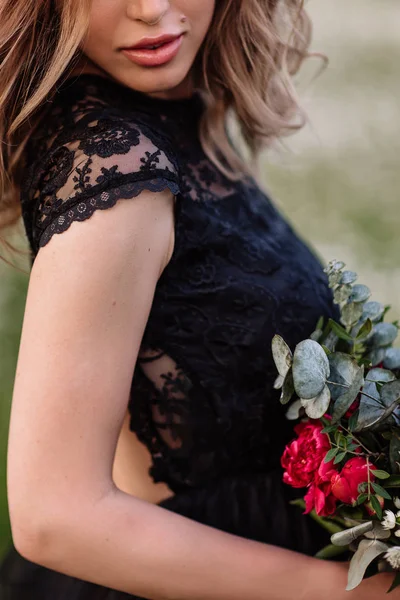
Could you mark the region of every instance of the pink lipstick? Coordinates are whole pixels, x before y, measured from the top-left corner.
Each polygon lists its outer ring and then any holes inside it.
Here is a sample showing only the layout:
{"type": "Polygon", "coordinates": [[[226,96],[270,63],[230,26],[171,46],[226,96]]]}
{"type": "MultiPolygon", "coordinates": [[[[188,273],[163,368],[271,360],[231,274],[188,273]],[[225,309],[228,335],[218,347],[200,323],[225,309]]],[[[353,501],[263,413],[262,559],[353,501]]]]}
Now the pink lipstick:
{"type": "Polygon", "coordinates": [[[130,60],[138,65],[151,67],[165,64],[172,60],[177,54],[183,41],[183,33],[176,35],[166,35],[155,38],[144,38],[134,46],[121,49],[122,53],[130,60]]]}

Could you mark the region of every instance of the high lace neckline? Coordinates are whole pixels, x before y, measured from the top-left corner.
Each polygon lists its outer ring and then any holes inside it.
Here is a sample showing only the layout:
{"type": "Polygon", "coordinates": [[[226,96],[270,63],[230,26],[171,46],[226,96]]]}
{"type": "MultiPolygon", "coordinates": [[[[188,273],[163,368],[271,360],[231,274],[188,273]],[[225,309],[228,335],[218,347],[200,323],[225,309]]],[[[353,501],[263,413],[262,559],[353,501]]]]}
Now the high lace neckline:
{"type": "Polygon", "coordinates": [[[191,117],[198,116],[204,108],[204,103],[200,91],[196,89],[190,97],[169,99],[151,96],[145,93],[127,86],[113,78],[107,78],[102,75],[93,73],[84,73],[74,76],[70,76],[58,87],[58,93],[66,92],[71,85],[91,85],[106,86],[107,89],[113,89],[123,97],[133,98],[142,105],[157,112],[162,112],[182,117],[185,114],[191,117]]]}

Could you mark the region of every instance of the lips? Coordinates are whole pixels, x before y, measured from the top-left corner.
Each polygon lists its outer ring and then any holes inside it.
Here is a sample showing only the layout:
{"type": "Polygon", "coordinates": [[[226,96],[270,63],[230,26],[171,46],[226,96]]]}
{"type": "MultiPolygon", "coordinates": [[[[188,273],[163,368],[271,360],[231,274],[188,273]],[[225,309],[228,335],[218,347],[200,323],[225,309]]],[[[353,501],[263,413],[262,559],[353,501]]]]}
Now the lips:
{"type": "Polygon", "coordinates": [[[176,36],[167,35],[152,39],[146,38],[140,41],[135,47],[127,48],[123,48],[121,51],[129,60],[141,66],[154,67],[168,63],[176,56],[179,51],[183,38],[183,34],[176,36]]]}
{"type": "Polygon", "coordinates": [[[144,38],[138,43],[126,49],[130,50],[143,49],[155,49],[163,45],[171,42],[177,39],[181,34],[166,34],[155,38],[144,38]]]}

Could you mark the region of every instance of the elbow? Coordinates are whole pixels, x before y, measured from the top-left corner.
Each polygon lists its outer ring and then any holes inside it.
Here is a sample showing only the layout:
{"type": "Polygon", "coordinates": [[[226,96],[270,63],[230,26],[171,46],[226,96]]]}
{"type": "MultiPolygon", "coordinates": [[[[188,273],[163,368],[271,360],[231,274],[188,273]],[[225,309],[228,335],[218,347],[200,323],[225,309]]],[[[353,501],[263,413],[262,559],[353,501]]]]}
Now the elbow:
{"type": "Polygon", "coordinates": [[[10,505],[9,509],[12,540],[14,546],[18,553],[24,558],[29,561],[47,566],[44,557],[50,554],[49,549],[54,537],[53,533],[54,529],[51,525],[50,519],[46,520],[38,516],[33,510],[22,516],[19,511],[14,509],[10,505]]]}

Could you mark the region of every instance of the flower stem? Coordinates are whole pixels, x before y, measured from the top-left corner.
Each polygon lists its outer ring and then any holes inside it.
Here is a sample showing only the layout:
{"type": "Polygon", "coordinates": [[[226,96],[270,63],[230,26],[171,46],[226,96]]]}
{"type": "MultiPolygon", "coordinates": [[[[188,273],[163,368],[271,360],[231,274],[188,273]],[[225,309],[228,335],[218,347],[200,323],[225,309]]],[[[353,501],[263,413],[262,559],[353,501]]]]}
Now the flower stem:
{"type": "Polygon", "coordinates": [[[352,436],[352,439],[356,442],[371,456],[376,456],[377,454],[370,451],[359,439],[355,437],[353,433],[344,426],[342,425],[340,425],[345,432],[352,436]]]}

